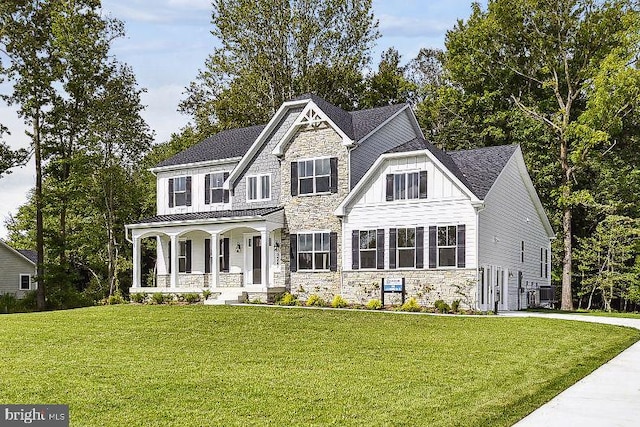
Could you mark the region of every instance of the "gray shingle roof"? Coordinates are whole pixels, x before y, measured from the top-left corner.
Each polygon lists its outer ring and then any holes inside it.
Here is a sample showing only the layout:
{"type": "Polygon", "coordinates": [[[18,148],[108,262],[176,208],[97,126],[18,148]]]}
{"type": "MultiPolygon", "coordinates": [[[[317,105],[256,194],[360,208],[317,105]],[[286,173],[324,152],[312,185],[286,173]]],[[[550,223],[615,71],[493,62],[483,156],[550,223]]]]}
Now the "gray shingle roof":
{"type": "Polygon", "coordinates": [[[408,104],[398,104],[364,110],[355,111],[351,112],[352,118],[354,136],[356,141],[359,140],[367,135],[386,120],[401,109],[405,107],[408,104]]]}
{"type": "Polygon", "coordinates": [[[37,263],[38,258],[37,256],[37,252],[32,250],[24,250],[20,249],[16,251],[18,252],[27,258],[34,263],[37,263]]]}
{"type": "Polygon", "coordinates": [[[486,195],[518,145],[506,145],[480,148],[476,149],[447,152],[441,150],[434,145],[421,138],[416,138],[387,152],[392,153],[418,151],[427,149],[465,185],[480,199],[484,199],[486,195]]]}
{"type": "Polygon", "coordinates": [[[133,224],[140,224],[179,221],[200,220],[205,219],[231,218],[265,216],[283,209],[282,207],[271,207],[269,208],[248,209],[240,210],[229,210],[221,211],[201,212],[178,214],[160,215],[143,219],[133,222],[133,224]]]}
{"type": "Polygon", "coordinates": [[[254,126],[222,131],[185,150],[166,160],[158,164],[156,167],[171,166],[215,160],[219,160],[243,156],[249,149],[266,125],[258,125],[254,126]]]}
{"type": "Polygon", "coordinates": [[[313,101],[349,138],[354,139],[353,127],[351,114],[340,108],[328,102],[322,98],[312,94],[304,94],[292,99],[295,100],[303,100],[308,99],[313,101]]]}

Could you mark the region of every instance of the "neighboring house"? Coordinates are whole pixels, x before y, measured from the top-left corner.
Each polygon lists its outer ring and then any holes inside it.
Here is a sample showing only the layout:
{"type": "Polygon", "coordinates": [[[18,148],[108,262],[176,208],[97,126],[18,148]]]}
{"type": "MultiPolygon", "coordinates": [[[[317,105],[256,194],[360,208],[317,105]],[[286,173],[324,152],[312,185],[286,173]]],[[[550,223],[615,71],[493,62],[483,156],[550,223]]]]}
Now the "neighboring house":
{"type": "Polygon", "coordinates": [[[266,125],[223,131],[157,165],[152,171],[157,177],[157,215],[126,226],[134,247],[134,272],[132,292],[198,292],[210,288],[221,302],[245,297],[266,299],[287,290],[304,298],[314,293],[328,300],[338,293],[349,301],[363,303],[381,296],[382,279],[389,283],[404,282],[407,297],[415,296],[423,305],[432,305],[436,299],[462,300],[462,304],[487,311],[499,299],[500,309],[515,309],[539,302],[539,287],[550,287],[550,240],[555,236],[528,175],[519,146],[502,146],[446,153],[425,140],[408,103],[348,113],[311,94],[284,103],[266,125]],[[157,269],[142,284],[141,239],[154,238],[157,242],[157,269]]]}
{"type": "Polygon", "coordinates": [[[0,294],[12,293],[16,295],[19,299],[27,292],[36,288],[34,279],[36,268],[37,256],[35,251],[14,249],[0,239],[0,294]]]}

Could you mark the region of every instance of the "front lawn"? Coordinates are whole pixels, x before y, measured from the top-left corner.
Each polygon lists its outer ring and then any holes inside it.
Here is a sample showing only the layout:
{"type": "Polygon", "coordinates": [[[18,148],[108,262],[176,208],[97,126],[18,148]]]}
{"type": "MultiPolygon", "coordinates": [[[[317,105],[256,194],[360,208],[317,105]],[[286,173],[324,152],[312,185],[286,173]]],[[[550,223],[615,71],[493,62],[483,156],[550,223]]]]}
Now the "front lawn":
{"type": "Polygon", "coordinates": [[[567,311],[551,309],[529,309],[526,311],[543,313],[564,314],[572,314],[592,316],[605,317],[629,318],[636,319],[640,319],[640,313],[636,312],[610,312],[599,310],[595,310],[587,311],[585,310],[567,311]]]}
{"type": "Polygon", "coordinates": [[[163,306],[111,306],[55,312],[0,316],[2,374],[0,378],[0,403],[69,403],[72,426],[229,425],[420,425],[509,426],[640,338],[640,331],[605,325],[534,318],[466,317],[443,317],[369,312],[312,310],[260,307],[163,306]]]}

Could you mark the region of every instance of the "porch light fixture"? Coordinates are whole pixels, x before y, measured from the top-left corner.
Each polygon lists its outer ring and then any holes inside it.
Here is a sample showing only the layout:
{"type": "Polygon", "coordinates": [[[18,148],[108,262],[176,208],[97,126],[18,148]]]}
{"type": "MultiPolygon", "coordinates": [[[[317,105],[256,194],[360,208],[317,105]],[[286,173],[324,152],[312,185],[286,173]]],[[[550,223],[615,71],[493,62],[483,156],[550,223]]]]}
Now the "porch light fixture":
{"type": "Polygon", "coordinates": [[[236,251],[238,254],[241,250],[241,246],[240,243],[237,243],[236,247],[236,251]]]}

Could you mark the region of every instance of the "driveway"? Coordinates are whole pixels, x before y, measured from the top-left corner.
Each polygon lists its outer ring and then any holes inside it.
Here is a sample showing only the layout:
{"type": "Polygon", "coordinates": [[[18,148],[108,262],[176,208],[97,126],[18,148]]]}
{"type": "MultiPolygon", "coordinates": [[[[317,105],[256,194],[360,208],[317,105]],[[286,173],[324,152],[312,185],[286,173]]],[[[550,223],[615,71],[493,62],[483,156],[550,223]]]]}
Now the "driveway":
{"type": "MultiPolygon", "coordinates": [[[[538,426],[547,427],[566,427],[570,426],[591,427],[616,426],[623,427],[640,426],[640,341],[639,341],[587,376],[514,425],[520,427],[538,426]]],[[[553,314],[522,312],[504,312],[499,316],[526,317],[539,317],[599,323],[631,327],[640,329],[640,319],[634,319],[590,316],[569,314],[553,314]]]]}

